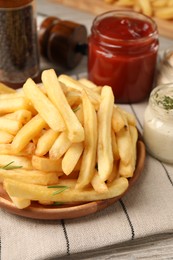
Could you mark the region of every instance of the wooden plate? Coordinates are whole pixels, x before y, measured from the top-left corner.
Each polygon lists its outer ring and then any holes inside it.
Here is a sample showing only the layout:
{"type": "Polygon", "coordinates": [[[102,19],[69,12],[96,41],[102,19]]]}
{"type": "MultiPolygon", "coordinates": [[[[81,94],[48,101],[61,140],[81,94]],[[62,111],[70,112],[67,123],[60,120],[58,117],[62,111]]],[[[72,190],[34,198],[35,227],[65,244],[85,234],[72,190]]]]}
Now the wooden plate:
{"type": "Polygon", "coordinates": [[[143,169],[145,158],[145,146],[143,142],[144,141],[138,140],[137,147],[137,160],[135,172],[133,177],[129,179],[129,186],[125,193],[120,196],[110,199],[85,203],[76,205],[65,206],[53,207],[44,206],[34,202],[28,208],[24,209],[19,209],[15,207],[1,185],[0,186],[0,207],[4,209],[13,214],[29,218],[38,219],[45,219],[49,220],[58,219],[65,219],[76,218],[88,215],[94,213],[107,207],[111,205],[121,198],[132,186],[136,181],[139,177],[143,169]]]}

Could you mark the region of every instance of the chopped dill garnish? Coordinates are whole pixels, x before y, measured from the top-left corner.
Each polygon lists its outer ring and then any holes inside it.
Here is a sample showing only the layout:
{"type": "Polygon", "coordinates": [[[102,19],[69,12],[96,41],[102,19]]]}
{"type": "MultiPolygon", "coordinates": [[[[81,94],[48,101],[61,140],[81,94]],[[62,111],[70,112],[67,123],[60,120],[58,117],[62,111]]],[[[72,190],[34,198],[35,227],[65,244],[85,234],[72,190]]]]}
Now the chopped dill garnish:
{"type": "Polygon", "coordinates": [[[0,169],[9,170],[18,169],[23,167],[21,166],[19,166],[11,165],[15,162],[13,161],[4,166],[0,166],[0,169]]]}
{"type": "Polygon", "coordinates": [[[52,186],[48,186],[48,188],[55,188],[58,190],[54,192],[53,193],[52,195],[56,195],[60,193],[61,193],[67,189],[68,189],[68,186],[60,185],[50,185],[52,186]]]}
{"type": "Polygon", "coordinates": [[[169,96],[166,96],[166,95],[160,98],[158,94],[156,94],[154,98],[156,102],[159,106],[162,106],[165,110],[169,110],[173,109],[173,98],[169,96]]]}
{"type": "Polygon", "coordinates": [[[168,96],[164,96],[163,101],[162,99],[162,103],[163,107],[167,110],[169,110],[173,109],[173,98],[172,98],[168,96]]]}

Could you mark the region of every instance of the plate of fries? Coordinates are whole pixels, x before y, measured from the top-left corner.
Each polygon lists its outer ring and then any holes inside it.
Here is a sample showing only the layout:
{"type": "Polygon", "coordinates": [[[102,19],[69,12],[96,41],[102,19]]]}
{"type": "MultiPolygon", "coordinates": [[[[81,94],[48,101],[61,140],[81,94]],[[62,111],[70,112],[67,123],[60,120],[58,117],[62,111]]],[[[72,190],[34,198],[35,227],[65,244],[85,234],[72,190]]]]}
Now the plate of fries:
{"type": "Polygon", "coordinates": [[[42,83],[36,84],[32,79],[28,79],[21,90],[16,91],[0,84],[0,207],[11,213],[29,218],[42,219],[63,219],[81,217],[98,211],[114,203],[123,196],[132,186],[141,174],[145,159],[145,147],[137,128],[134,116],[116,105],[111,87],[107,86],[100,87],[84,78],[78,80],[66,75],[57,76],[54,69],[42,71],[42,83]]]}
{"type": "Polygon", "coordinates": [[[110,4],[114,5],[118,7],[127,7],[131,8],[135,11],[140,12],[148,16],[160,18],[159,19],[169,20],[173,19],[173,0],[104,0],[104,2],[110,4]]]}
{"type": "Polygon", "coordinates": [[[54,2],[60,3],[65,5],[68,6],[92,13],[96,15],[112,10],[128,9],[131,10],[142,13],[153,18],[157,24],[159,33],[159,34],[166,37],[173,38],[173,0],[82,0],[84,1],[76,0],[77,1],[71,0],[54,0],[54,2]]]}

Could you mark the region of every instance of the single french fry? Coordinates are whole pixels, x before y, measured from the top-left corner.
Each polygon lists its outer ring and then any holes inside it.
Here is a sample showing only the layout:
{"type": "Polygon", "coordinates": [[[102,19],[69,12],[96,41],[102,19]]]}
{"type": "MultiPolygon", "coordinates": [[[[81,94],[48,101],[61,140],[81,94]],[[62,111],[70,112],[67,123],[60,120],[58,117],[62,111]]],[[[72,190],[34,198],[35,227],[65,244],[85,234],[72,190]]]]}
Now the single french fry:
{"type": "Polygon", "coordinates": [[[101,96],[102,100],[98,111],[98,144],[97,151],[98,169],[98,173],[103,181],[107,180],[112,171],[113,165],[113,155],[111,138],[111,134],[112,116],[113,112],[114,98],[113,93],[111,87],[105,86],[104,86],[102,90],[101,96]]]}
{"type": "Polygon", "coordinates": [[[89,99],[88,95],[84,92],[83,91],[82,101],[83,105],[84,119],[84,128],[85,132],[84,149],[82,159],[81,168],[79,174],[79,176],[77,180],[76,189],[81,189],[88,185],[93,177],[95,169],[96,161],[97,138],[97,119],[96,112],[92,104],[89,99]]]}
{"type": "Polygon", "coordinates": [[[18,122],[20,121],[9,119],[4,117],[0,117],[0,130],[3,131],[7,132],[13,135],[15,135],[21,128],[22,127],[22,123],[18,122]]]}
{"type": "Polygon", "coordinates": [[[41,171],[31,170],[18,169],[14,170],[6,170],[0,169],[0,180],[1,182],[5,180],[6,178],[11,179],[25,183],[35,184],[42,185],[52,185],[58,183],[58,179],[59,181],[57,174],[54,172],[49,173],[45,173],[41,171]]]}
{"type": "Polygon", "coordinates": [[[25,169],[33,169],[32,164],[30,158],[24,156],[8,155],[0,155],[0,165],[1,167],[10,164],[8,163],[12,163],[11,167],[17,166],[21,167],[25,169]]]}
{"type": "Polygon", "coordinates": [[[52,146],[49,151],[49,155],[51,159],[57,159],[61,158],[68,149],[72,143],[68,138],[66,133],[64,132],[62,132],[58,137],[52,146]]]}
{"type": "Polygon", "coordinates": [[[77,162],[78,162],[81,155],[83,151],[83,143],[73,143],[69,148],[65,154],[62,160],[62,169],[65,174],[68,175],[72,172],[77,164],[77,162]]]}
{"type": "Polygon", "coordinates": [[[152,16],[152,8],[150,0],[144,0],[146,1],[142,0],[138,0],[140,6],[143,13],[148,16],[152,16]]]}
{"type": "Polygon", "coordinates": [[[31,111],[23,109],[22,110],[18,110],[12,113],[7,114],[3,116],[3,117],[14,120],[18,121],[23,124],[25,124],[31,119],[32,115],[31,111]]]}
{"type": "Polygon", "coordinates": [[[134,0],[118,0],[116,4],[116,6],[122,6],[129,7],[133,7],[134,3],[134,0]]]}
{"type": "Polygon", "coordinates": [[[116,160],[116,161],[120,159],[120,158],[117,142],[117,138],[113,130],[114,129],[111,129],[111,133],[112,143],[112,148],[114,160],[116,160]]]}
{"type": "Polygon", "coordinates": [[[0,144],[0,155],[12,155],[25,156],[27,157],[33,154],[35,150],[35,146],[34,143],[31,142],[27,144],[22,151],[21,151],[17,153],[16,154],[16,150],[13,150],[13,148],[10,142],[10,144],[0,144]]]}
{"type": "Polygon", "coordinates": [[[111,183],[112,182],[116,179],[119,178],[120,174],[119,173],[119,161],[114,161],[113,168],[111,173],[107,181],[107,183],[111,183]]]}
{"type": "Polygon", "coordinates": [[[86,86],[87,87],[92,89],[93,90],[98,87],[97,86],[97,85],[92,82],[89,80],[85,78],[81,78],[77,81],[79,82],[86,86]]]}
{"type": "Polygon", "coordinates": [[[122,116],[122,114],[118,108],[118,107],[114,105],[113,109],[112,120],[112,127],[115,133],[117,133],[119,131],[125,126],[126,122],[124,118],[124,116],[122,116]]]}
{"type": "Polygon", "coordinates": [[[12,149],[17,153],[23,150],[26,145],[36,136],[38,135],[43,128],[47,126],[46,122],[45,122],[39,114],[38,114],[34,117],[20,129],[14,138],[12,144],[12,149]]]}
{"type": "Polygon", "coordinates": [[[133,8],[133,10],[137,12],[141,12],[142,13],[141,7],[138,1],[135,1],[133,8]]]}
{"type": "Polygon", "coordinates": [[[54,203],[51,201],[45,200],[42,200],[38,201],[39,204],[44,205],[52,205],[54,203]]]}
{"type": "Polygon", "coordinates": [[[0,154],[3,155],[13,155],[14,153],[14,151],[12,149],[11,144],[0,144],[0,154]]]}
{"type": "Polygon", "coordinates": [[[49,158],[36,156],[37,155],[33,155],[32,158],[32,164],[33,168],[41,171],[48,172],[55,172],[59,173],[58,176],[61,176],[62,174],[62,159],[54,160],[49,158]]]}
{"type": "Polygon", "coordinates": [[[76,178],[71,178],[71,175],[70,178],[66,179],[68,178],[60,177],[59,180],[58,185],[67,186],[69,188],[75,188],[76,182],[76,178]]]}
{"type": "Polygon", "coordinates": [[[91,184],[96,192],[101,193],[103,193],[108,192],[108,188],[105,182],[101,179],[99,174],[98,173],[96,169],[93,177],[91,181],[91,184]]]}
{"type": "Polygon", "coordinates": [[[14,93],[17,91],[13,89],[4,84],[5,83],[0,82],[0,94],[7,93],[14,93]]]}
{"type": "Polygon", "coordinates": [[[76,115],[78,119],[82,126],[84,125],[83,109],[83,108],[82,104],[80,104],[80,105],[75,108],[74,107],[74,112],[76,115]]]}
{"type": "Polygon", "coordinates": [[[3,115],[3,114],[15,112],[16,110],[23,109],[28,109],[29,106],[28,101],[26,98],[22,97],[16,97],[18,98],[3,99],[1,100],[0,105],[0,114],[3,115]]]}
{"type": "Polygon", "coordinates": [[[173,19],[173,6],[168,6],[170,7],[164,7],[155,9],[154,11],[154,15],[158,18],[167,20],[169,19],[173,19]]]}
{"type": "Polygon", "coordinates": [[[129,126],[131,138],[132,140],[132,149],[133,153],[132,160],[132,168],[133,172],[134,172],[136,164],[137,154],[137,146],[136,148],[137,144],[138,136],[137,128],[133,126],[129,126]]]}
{"type": "Polygon", "coordinates": [[[13,135],[5,131],[1,130],[0,131],[0,144],[7,144],[11,143],[14,137],[13,135]]]}
{"type": "Polygon", "coordinates": [[[32,103],[33,105],[40,115],[50,127],[52,129],[55,131],[61,131],[65,130],[65,125],[60,113],[58,110],[51,102],[42,92],[37,86],[34,82],[34,81],[30,79],[29,78],[23,86],[24,92],[27,97],[32,103]]]}
{"type": "Polygon", "coordinates": [[[23,199],[11,196],[10,197],[11,199],[14,204],[17,208],[22,209],[29,207],[31,203],[31,201],[27,199],[23,199]]]}
{"type": "Polygon", "coordinates": [[[120,161],[119,168],[119,172],[120,176],[122,176],[128,178],[133,176],[133,167],[132,162],[131,160],[128,164],[124,164],[124,163],[121,159],[120,161]]]}
{"type": "Polygon", "coordinates": [[[136,120],[133,114],[130,113],[125,110],[121,109],[119,107],[117,108],[119,112],[123,117],[124,115],[126,119],[128,124],[134,126],[136,126],[136,120]]]}
{"type": "Polygon", "coordinates": [[[42,134],[44,135],[41,135],[37,142],[37,146],[35,152],[36,155],[41,156],[42,156],[48,153],[50,149],[59,135],[59,132],[55,132],[54,130],[50,129],[49,129],[42,134]]]}
{"type": "MultiPolygon", "coordinates": [[[[34,184],[30,184],[19,181],[18,181],[11,179],[5,179],[4,182],[4,187],[7,192],[10,196],[13,196],[24,199],[29,199],[35,201],[40,201],[44,200],[53,201],[57,201],[67,203],[77,202],[80,201],[80,202],[100,200],[112,198],[119,196],[125,192],[127,190],[128,186],[128,181],[125,177],[121,177],[112,182],[110,186],[108,186],[108,191],[104,193],[100,193],[96,192],[93,188],[84,190],[80,190],[68,187],[68,185],[62,192],[58,192],[58,194],[54,194],[61,189],[55,188],[47,188],[49,187],[34,184]]],[[[58,185],[60,185],[59,182],[58,185]]]]}
{"type": "Polygon", "coordinates": [[[116,134],[117,138],[117,142],[120,158],[125,165],[129,164],[129,163],[131,160],[133,155],[132,142],[129,130],[129,126],[127,125],[116,134]]]}
{"type": "Polygon", "coordinates": [[[15,93],[10,93],[0,94],[0,100],[4,99],[8,99],[15,98],[24,97],[24,94],[21,92],[13,92],[15,93]]]}
{"type": "Polygon", "coordinates": [[[80,142],[84,140],[84,130],[78,119],[68,103],[68,102],[61,87],[61,83],[59,82],[55,72],[53,69],[49,69],[51,70],[45,70],[42,74],[42,80],[45,86],[48,96],[52,102],[59,111],[64,121],[67,128],[67,134],[70,141],[75,142],[80,142]]]}
{"type": "Polygon", "coordinates": [[[152,1],[152,6],[157,8],[158,7],[162,7],[167,6],[167,5],[169,1],[167,0],[156,0],[152,1]]]}

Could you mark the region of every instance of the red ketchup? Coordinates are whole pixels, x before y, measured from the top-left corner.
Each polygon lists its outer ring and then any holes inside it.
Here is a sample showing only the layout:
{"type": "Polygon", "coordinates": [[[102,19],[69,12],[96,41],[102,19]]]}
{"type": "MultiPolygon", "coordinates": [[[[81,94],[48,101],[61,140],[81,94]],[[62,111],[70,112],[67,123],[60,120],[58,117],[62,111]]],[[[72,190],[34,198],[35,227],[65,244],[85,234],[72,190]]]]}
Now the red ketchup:
{"type": "Polygon", "coordinates": [[[93,32],[89,38],[88,71],[89,79],[98,85],[108,85],[112,87],[115,97],[115,101],[121,103],[130,103],[139,102],[145,99],[150,94],[153,84],[157,58],[158,46],[158,38],[157,27],[154,21],[150,18],[144,15],[131,11],[112,11],[100,15],[95,18],[91,31],[93,32]]]}

